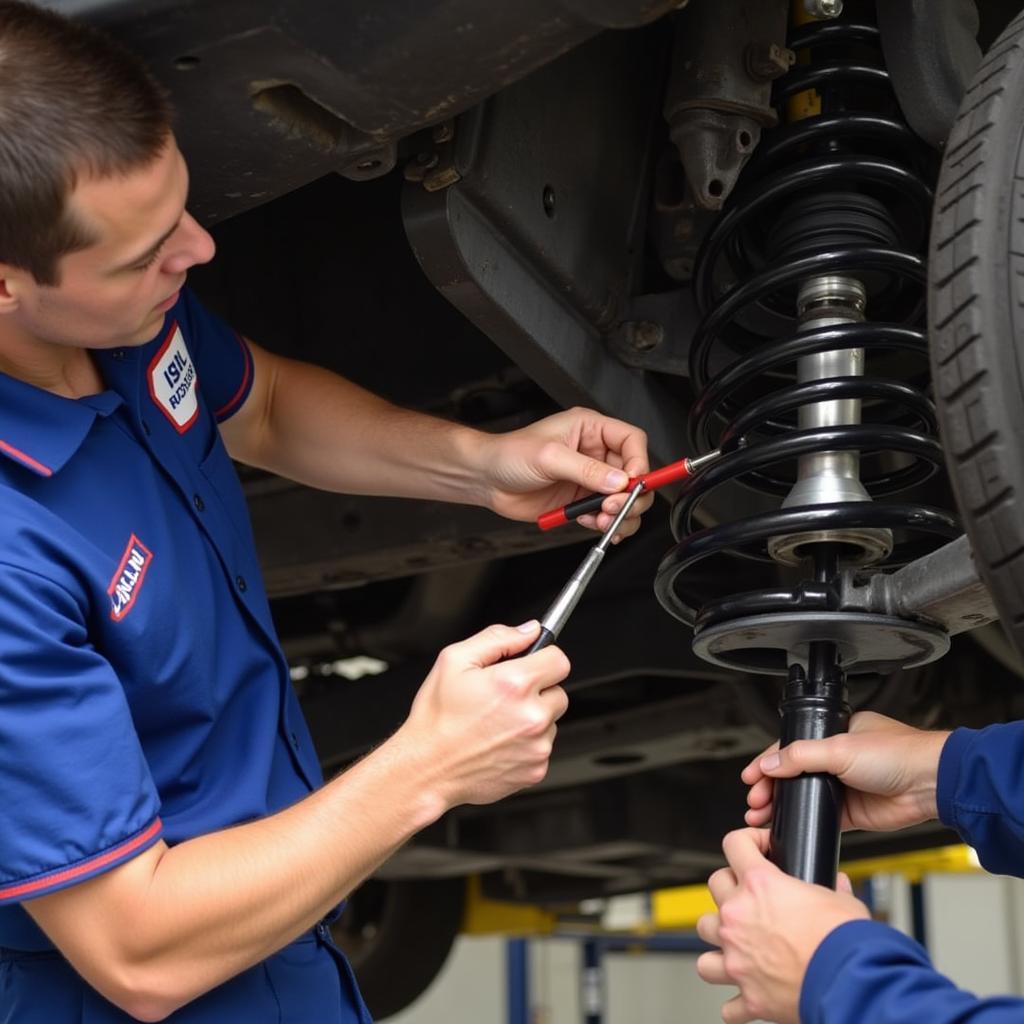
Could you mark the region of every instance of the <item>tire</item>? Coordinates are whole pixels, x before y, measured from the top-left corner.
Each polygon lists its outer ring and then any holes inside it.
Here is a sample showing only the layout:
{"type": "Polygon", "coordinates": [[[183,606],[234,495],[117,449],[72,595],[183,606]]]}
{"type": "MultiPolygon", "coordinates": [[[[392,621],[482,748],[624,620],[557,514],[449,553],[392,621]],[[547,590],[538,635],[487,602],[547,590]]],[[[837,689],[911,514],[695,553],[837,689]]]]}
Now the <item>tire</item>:
{"type": "Polygon", "coordinates": [[[351,895],[341,917],[331,926],[332,937],[349,958],[367,1006],[375,1019],[382,1020],[409,1006],[427,989],[445,963],[461,925],[465,908],[466,882],[463,878],[452,879],[397,881],[369,880],[351,895]]]}
{"type": "Polygon", "coordinates": [[[1013,19],[985,56],[963,101],[945,150],[935,201],[929,255],[929,330],[931,363],[940,428],[951,482],[979,572],[988,586],[1005,627],[1019,653],[1024,651],[1024,12],[1013,19]]]}

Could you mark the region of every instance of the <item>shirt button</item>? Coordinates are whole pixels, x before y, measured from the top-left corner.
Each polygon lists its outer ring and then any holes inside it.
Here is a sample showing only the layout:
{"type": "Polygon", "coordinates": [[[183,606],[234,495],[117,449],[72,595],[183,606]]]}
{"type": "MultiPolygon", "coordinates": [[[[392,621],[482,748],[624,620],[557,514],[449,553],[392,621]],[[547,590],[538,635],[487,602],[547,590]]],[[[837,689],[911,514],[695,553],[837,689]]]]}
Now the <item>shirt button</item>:
{"type": "Polygon", "coordinates": [[[117,349],[112,351],[111,355],[114,360],[123,360],[125,357],[125,349],[117,349]]]}
{"type": "MultiPolygon", "coordinates": [[[[198,493],[193,496],[193,504],[197,511],[202,512],[205,510],[205,503],[202,497],[198,493]]],[[[240,583],[240,589],[244,590],[245,588],[240,583]]]]}
{"type": "Polygon", "coordinates": [[[238,575],[235,580],[237,588],[240,592],[245,593],[247,589],[247,583],[243,575],[238,575]]]}
{"type": "Polygon", "coordinates": [[[144,433],[148,436],[152,434],[151,428],[147,421],[143,420],[141,422],[144,433]]]}
{"type": "Polygon", "coordinates": [[[292,732],[290,735],[291,742],[294,749],[298,752],[299,746],[299,740],[296,733],[292,732]]]}

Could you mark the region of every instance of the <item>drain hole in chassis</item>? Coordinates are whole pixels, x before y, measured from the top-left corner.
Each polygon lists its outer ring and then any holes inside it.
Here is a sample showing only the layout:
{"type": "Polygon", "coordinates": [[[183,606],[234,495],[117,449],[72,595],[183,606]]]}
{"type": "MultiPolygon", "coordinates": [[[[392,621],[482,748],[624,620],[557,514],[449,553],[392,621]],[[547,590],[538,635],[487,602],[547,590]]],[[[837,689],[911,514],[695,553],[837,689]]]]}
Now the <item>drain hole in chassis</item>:
{"type": "Polygon", "coordinates": [[[272,123],[285,134],[305,139],[320,148],[329,151],[336,150],[349,135],[350,129],[346,122],[311,97],[300,88],[292,83],[253,84],[252,102],[255,109],[270,117],[272,123]]]}

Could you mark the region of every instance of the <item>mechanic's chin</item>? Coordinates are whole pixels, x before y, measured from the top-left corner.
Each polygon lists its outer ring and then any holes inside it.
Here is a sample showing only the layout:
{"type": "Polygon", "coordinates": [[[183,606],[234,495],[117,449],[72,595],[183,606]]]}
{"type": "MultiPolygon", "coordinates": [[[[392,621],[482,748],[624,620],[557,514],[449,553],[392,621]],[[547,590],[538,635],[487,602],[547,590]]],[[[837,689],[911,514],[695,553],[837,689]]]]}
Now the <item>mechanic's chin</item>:
{"type": "Polygon", "coordinates": [[[173,307],[173,305],[179,300],[181,285],[175,291],[154,308],[154,313],[160,316],[162,316],[173,307]]]}
{"type": "Polygon", "coordinates": [[[138,344],[143,344],[153,339],[156,334],[160,329],[167,313],[175,304],[178,300],[180,295],[180,287],[152,309],[137,333],[134,342],[138,344]]]}

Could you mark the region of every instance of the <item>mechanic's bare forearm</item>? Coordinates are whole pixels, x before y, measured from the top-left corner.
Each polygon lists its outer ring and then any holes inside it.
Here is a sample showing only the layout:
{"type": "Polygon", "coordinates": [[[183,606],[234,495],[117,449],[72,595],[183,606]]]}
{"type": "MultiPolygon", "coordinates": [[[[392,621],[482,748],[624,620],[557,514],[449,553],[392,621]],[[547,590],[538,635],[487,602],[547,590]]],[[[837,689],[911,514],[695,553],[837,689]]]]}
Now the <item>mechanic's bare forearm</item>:
{"type": "Polygon", "coordinates": [[[319,489],[340,492],[437,499],[482,505],[487,497],[480,485],[482,449],[488,435],[461,425],[401,408],[322,368],[279,357],[254,346],[255,381],[252,395],[239,414],[221,428],[232,457],[319,489]]]}
{"type": "Polygon", "coordinates": [[[128,1013],[144,1020],[156,1020],[269,956],[310,928],[405,841],[446,809],[426,765],[397,735],[347,772],[297,804],[271,817],[168,847],[162,843],[111,872],[77,886],[25,903],[26,909],[89,983],[128,1013]]]}

